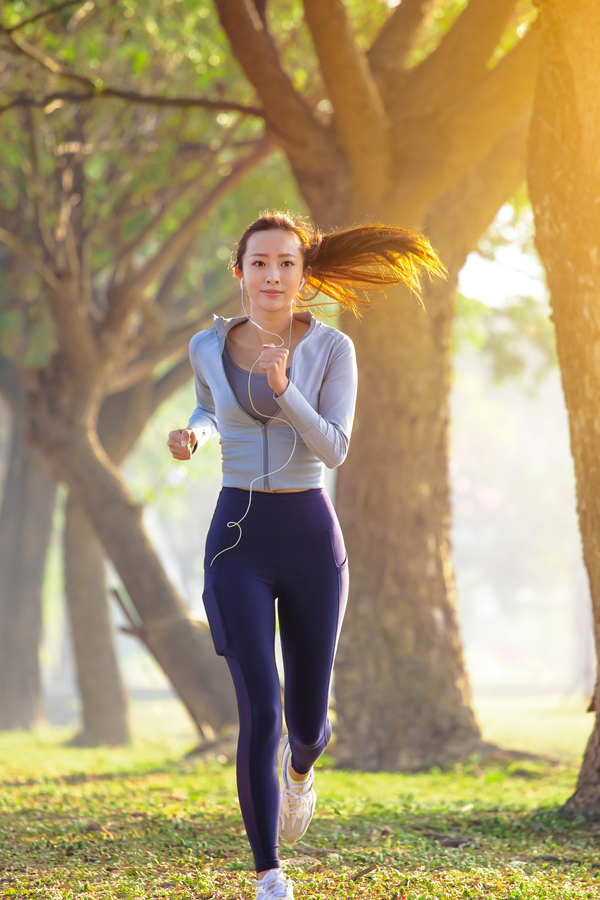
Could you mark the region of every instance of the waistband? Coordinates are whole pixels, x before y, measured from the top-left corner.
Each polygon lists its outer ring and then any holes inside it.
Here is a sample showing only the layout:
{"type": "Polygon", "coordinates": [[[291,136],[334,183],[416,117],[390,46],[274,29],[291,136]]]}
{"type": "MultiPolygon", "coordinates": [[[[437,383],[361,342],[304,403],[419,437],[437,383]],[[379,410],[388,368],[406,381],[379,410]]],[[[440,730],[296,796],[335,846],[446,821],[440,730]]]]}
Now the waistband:
{"type": "MultiPolygon", "coordinates": [[[[262,491],[252,491],[252,505],[266,504],[277,505],[298,505],[304,503],[310,503],[325,498],[329,501],[329,496],[325,488],[310,488],[305,490],[288,493],[284,492],[280,493],[274,493],[262,491]]],[[[248,499],[249,495],[249,490],[240,488],[224,486],[220,490],[219,498],[228,499],[239,499],[244,498],[248,499]]]]}

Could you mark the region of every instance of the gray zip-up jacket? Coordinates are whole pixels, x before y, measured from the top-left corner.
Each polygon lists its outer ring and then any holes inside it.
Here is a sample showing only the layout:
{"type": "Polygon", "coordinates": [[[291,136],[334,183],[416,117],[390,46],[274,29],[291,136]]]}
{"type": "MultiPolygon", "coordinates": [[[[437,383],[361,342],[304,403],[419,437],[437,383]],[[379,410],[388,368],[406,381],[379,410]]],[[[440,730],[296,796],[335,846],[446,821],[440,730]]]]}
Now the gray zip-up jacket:
{"type": "Polygon", "coordinates": [[[187,426],[195,431],[199,447],[218,432],[220,438],[224,487],[249,488],[252,480],[260,476],[253,486],[266,491],[287,488],[320,488],[324,486],[324,466],[335,468],[343,462],[347,453],[355,408],[357,385],[357,370],[354,345],[348,336],[314,318],[309,311],[293,314],[311,325],[292,352],[288,388],[281,396],[274,395],[280,409],[275,418],[264,424],[248,415],[238,402],[225,374],[222,357],[227,332],[247,317],[226,319],[214,315],[212,327],[195,335],[190,342],[190,359],[195,375],[197,405],[187,426]],[[294,434],[289,422],[297,432],[297,443],[289,463],[280,471],[292,453],[294,434]]]}

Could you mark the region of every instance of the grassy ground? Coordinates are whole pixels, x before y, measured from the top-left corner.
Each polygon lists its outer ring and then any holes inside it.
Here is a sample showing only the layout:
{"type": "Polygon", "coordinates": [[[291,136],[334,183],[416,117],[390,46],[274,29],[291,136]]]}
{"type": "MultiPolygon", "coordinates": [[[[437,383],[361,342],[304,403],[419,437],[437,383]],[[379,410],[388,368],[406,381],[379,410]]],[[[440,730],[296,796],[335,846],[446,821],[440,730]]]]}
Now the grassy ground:
{"type": "MultiPolygon", "coordinates": [[[[361,774],[321,767],[317,775],[318,813],[302,845],[284,848],[282,856],[294,880],[297,898],[384,898],[388,900],[428,900],[432,898],[600,898],[600,822],[561,818],[558,806],[571,794],[585,737],[591,723],[580,704],[554,706],[520,700],[510,711],[500,703],[479,704],[479,715],[487,737],[501,743],[508,732],[519,749],[550,753],[555,761],[499,763],[481,769],[476,759],[451,771],[413,775],[361,774]]],[[[100,898],[253,898],[251,860],[236,799],[234,768],[216,761],[208,766],[182,759],[182,752],[190,743],[189,725],[174,703],[164,702],[134,709],[135,736],[130,748],[77,750],[60,746],[69,733],[58,728],[31,734],[0,734],[0,898],[67,898],[94,895],[100,898]]]]}

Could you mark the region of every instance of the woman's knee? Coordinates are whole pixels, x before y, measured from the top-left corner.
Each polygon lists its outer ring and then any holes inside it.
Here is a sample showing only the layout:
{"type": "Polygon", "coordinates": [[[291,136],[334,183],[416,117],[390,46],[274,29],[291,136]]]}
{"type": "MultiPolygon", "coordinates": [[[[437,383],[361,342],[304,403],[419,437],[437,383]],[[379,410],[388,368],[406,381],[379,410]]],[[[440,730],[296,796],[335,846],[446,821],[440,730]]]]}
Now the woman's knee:
{"type": "Polygon", "coordinates": [[[329,742],[331,735],[331,725],[328,719],[326,722],[318,728],[308,729],[300,729],[290,728],[290,739],[295,752],[310,755],[315,753],[320,754],[325,748],[329,742]]]}
{"type": "Polygon", "coordinates": [[[266,741],[279,739],[281,728],[281,713],[279,709],[269,704],[263,704],[259,706],[253,706],[251,712],[251,734],[252,740],[256,740],[262,743],[266,741]]]}

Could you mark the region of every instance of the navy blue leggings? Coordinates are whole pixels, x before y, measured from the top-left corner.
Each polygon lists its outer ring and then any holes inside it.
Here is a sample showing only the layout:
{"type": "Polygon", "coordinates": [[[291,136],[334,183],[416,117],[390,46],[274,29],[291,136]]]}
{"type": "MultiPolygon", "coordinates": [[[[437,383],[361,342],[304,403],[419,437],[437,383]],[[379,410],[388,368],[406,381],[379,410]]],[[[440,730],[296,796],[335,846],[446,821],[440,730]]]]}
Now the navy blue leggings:
{"type": "Polygon", "coordinates": [[[277,867],[279,788],[276,753],[281,730],[280,688],[274,654],[276,597],[285,673],[285,714],[292,752],[292,767],[299,773],[307,773],[325,749],[332,731],[327,717],[332,666],[347,598],[348,576],[344,542],[333,506],[325,490],[315,489],[294,493],[253,493],[250,511],[242,523],[242,536],[238,545],[210,562],[219,551],[234,544],[239,529],[226,527],[229,521],[238,521],[246,510],[249,495],[247,490],[222,488],[206,543],[204,601],[217,653],[227,658],[236,690],[240,722],[237,764],[239,802],[258,871],[277,867]]]}

